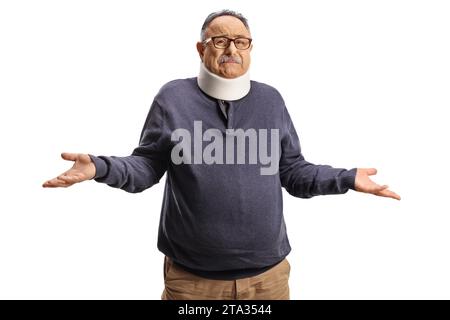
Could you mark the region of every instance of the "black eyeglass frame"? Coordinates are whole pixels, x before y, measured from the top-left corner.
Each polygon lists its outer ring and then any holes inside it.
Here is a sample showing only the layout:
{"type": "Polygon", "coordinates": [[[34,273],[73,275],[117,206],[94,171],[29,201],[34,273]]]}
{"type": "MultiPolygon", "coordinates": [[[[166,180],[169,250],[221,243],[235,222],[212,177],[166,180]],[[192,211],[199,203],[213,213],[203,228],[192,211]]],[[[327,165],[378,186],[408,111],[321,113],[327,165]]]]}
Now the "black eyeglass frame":
{"type": "Polygon", "coordinates": [[[229,47],[231,43],[232,42],[233,42],[235,47],[239,50],[246,50],[250,48],[252,42],[252,38],[240,37],[234,39],[224,36],[215,36],[205,39],[202,43],[204,44],[202,45],[207,45],[211,40],[213,44],[213,46],[217,49],[225,49],[229,47]],[[218,38],[224,38],[228,40],[228,43],[226,47],[217,47],[214,40],[218,38]],[[244,39],[249,40],[249,42],[248,47],[244,48],[238,48],[235,41],[240,39],[244,39]]]}

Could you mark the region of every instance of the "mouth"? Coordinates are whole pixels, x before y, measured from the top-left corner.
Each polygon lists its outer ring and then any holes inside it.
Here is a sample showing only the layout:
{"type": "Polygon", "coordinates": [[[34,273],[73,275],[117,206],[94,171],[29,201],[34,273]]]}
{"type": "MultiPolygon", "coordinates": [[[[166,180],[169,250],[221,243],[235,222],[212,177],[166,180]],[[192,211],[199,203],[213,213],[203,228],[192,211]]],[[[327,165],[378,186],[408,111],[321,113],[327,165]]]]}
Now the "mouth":
{"type": "Polygon", "coordinates": [[[225,55],[220,57],[218,62],[219,62],[220,66],[222,64],[242,64],[242,62],[240,58],[238,57],[227,56],[225,55]]]}

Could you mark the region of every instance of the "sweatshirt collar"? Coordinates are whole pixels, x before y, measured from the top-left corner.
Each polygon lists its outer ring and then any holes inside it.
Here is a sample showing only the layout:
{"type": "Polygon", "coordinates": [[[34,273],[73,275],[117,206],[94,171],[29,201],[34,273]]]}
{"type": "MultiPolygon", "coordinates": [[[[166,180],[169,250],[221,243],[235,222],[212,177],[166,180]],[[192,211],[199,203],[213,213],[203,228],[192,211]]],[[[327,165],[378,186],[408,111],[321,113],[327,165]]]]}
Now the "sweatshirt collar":
{"type": "Polygon", "coordinates": [[[242,98],[247,95],[251,87],[249,71],[239,77],[231,79],[224,78],[217,75],[209,71],[201,61],[199,76],[197,77],[197,81],[198,85],[203,92],[212,97],[218,99],[230,101],[237,100],[242,98]]]}

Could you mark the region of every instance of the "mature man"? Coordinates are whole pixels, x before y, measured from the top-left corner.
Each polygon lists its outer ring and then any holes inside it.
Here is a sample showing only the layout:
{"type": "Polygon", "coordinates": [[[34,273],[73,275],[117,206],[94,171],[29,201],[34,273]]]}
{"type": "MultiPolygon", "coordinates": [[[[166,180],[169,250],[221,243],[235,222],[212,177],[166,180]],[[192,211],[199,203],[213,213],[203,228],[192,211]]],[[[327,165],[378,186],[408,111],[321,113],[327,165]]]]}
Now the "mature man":
{"type": "Polygon", "coordinates": [[[354,168],[350,170],[311,164],[302,155],[297,134],[281,95],[272,87],[249,79],[250,54],[253,46],[247,20],[241,15],[227,9],[209,15],[203,24],[197,48],[201,60],[199,77],[175,80],[164,85],[154,99],[141,134],[139,146],[129,156],[123,157],[62,153],[63,159],[75,161],[72,168],[55,178],[44,183],[43,187],[67,187],[79,182],[92,179],[129,192],[140,192],[159,182],[162,176],[167,173],[158,237],[158,249],[165,254],[164,267],[165,288],[161,299],[289,299],[289,280],[290,266],[286,258],[291,249],[286,232],[282,209],[282,186],[295,197],[308,198],[318,195],[346,193],[350,189],[396,199],[401,198],[385,186],[377,185],[368,177],[376,173],[375,169],[354,168]]]}

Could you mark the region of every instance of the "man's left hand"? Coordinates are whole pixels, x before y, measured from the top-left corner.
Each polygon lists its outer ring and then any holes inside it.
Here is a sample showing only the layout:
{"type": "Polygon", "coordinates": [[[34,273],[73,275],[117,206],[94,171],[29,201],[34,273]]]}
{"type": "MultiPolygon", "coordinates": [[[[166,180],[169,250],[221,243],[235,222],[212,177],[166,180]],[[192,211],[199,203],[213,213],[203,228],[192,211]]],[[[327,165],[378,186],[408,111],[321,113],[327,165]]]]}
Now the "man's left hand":
{"type": "Polygon", "coordinates": [[[392,191],[388,189],[388,185],[379,185],[373,181],[368,177],[371,175],[375,175],[378,171],[374,168],[357,168],[357,171],[355,181],[355,190],[360,192],[369,193],[379,196],[387,197],[399,200],[401,199],[399,195],[392,191]]]}

